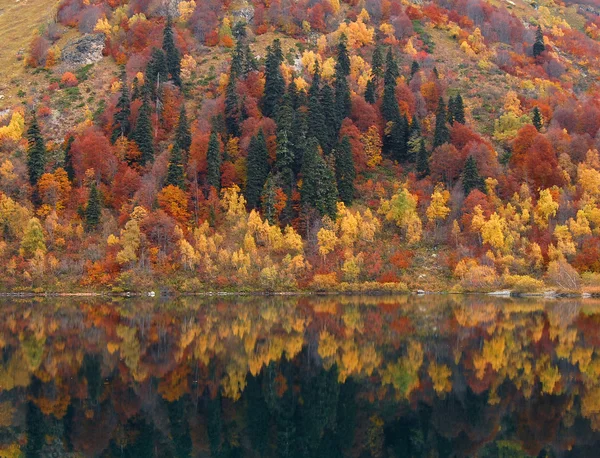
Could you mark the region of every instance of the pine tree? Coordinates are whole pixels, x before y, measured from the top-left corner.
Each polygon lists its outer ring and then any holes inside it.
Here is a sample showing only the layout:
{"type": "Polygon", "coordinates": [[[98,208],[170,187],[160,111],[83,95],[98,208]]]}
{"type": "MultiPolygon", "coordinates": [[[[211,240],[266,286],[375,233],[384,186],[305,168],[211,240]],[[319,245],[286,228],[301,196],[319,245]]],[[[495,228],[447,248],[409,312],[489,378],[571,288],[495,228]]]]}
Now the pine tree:
{"type": "Polygon", "coordinates": [[[453,115],[454,121],[464,125],[466,121],[465,119],[464,104],[463,99],[460,93],[455,96],[454,101],[454,111],[453,115]]]}
{"type": "Polygon", "coordinates": [[[299,111],[296,110],[293,123],[289,133],[289,137],[290,147],[293,153],[294,161],[292,169],[295,176],[300,172],[303,165],[305,153],[307,145],[307,133],[308,129],[306,115],[299,111]]]}
{"type": "Polygon", "coordinates": [[[123,70],[122,81],[122,90],[116,106],[116,111],[113,117],[113,129],[110,142],[114,144],[119,137],[127,137],[130,135],[131,129],[129,118],[131,114],[128,84],[125,73],[123,70]]]}
{"type": "Polygon", "coordinates": [[[367,102],[371,104],[375,104],[377,100],[376,85],[376,84],[373,78],[371,78],[367,83],[364,97],[367,102]]]}
{"type": "Polygon", "coordinates": [[[450,135],[446,120],[447,120],[447,116],[445,104],[443,98],[440,97],[436,114],[436,122],[434,134],[434,139],[433,143],[434,149],[448,142],[450,138],[450,135]]]}
{"type": "Polygon", "coordinates": [[[218,137],[216,132],[213,131],[210,138],[207,153],[207,175],[206,179],[208,187],[214,187],[219,193],[221,186],[221,166],[222,162],[221,151],[218,137]]]}
{"type": "Polygon", "coordinates": [[[532,117],[532,122],[535,127],[540,132],[543,126],[543,120],[541,112],[539,109],[539,107],[535,106],[533,110],[532,117]]]}
{"type": "Polygon", "coordinates": [[[276,161],[276,166],[278,170],[292,169],[294,164],[294,153],[291,147],[287,130],[283,129],[278,131],[277,138],[276,161]]]}
{"type": "Polygon", "coordinates": [[[542,30],[541,25],[538,25],[538,27],[536,33],[536,38],[533,47],[533,57],[536,58],[540,55],[545,51],[545,47],[543,31],[542,30]]]}
{"type": "Polygon", "coordinates": [[[27,132],[28,145],[27,152],[27,164],[29,181],[32,186],[35,186],[40,178],[45,173],[46,159],[46,149],[44,140],[42,136],[35,112],[33,112],[31,122],[27,132]]]}
{"type": "Polygon", "coordinates": [[[349,206],[354,198],[354,181],[356,174],[352,151],[349,139],[346,135],[337,146],[334,151],[336,179],[340,200],[349,206]]]}
{"type": "Polygon", "coordinates": [[[163,49],[165,53],[166,66],[169,74],[170,74],[173,81],[178,87],[182,85],[180,73],[181,71],[181,54],[175,43],[173,32],[171,19],[169,17],[163,33],[163,49]]]}
{"type": "Polygon", "coordinates": [[[265,82],[264,95],[262,101],[262,110],[264,116],[272,118],[285,93],[285,81],[281,72],[280,66],[283,61],[283,54],[281,48],[281,44],[279,39],[275,39],[270,47],[267,48],[267,56],[265,66],[265,82]]]}
{"type": "Polygon", "coordinates": [[[192,139],[189,122],[187,118],[187,115],[184,102],[181,105],[179,117],[177,127],[176,125],[174,144],[177,144],[181,149],[184,153],[189,153],[192,143],[192,139]]]}
{"type": "Polygon", "coordinates": [[[421,145],[421,131],[419,123],[416,117],[413,117],[409,130],[408,148],[407,155],[407,160],[410,162],[416,162],[421,145]]]}
{"type": "Polygon", "coordinates": [[[236,46],[233,52],[231,67],[231,73],[237,78],[245,78],[250,71],[256,69],[256,63],[251,50],[247,42],[247,38],[246,23],[238,22],[234,27],[233,34],[236,39],[236,46]]]}
{"type": "Polygon", "coordinates": [[[171,185],[176,186],[185,191],[185,175],[184,170],[182,149],[176,141],[172,149],[170,158],[168,166],[167,175],[165,183],[165,186],[171,185]]]}
{"type": "Polygon", "coordinates": [[[419,148],[417,153],[416,162],[416,169],[420,177],[428,176],[430,170],[429,169],[429,154],[425,146],[425,141],[421,137],[419,144],[419,148]]]}
{"type": "Polygon", "coordinates": [[[150,105],[148,101],[148,96],[146,96],[140,109],[135,128],[132,134],[132,140],[136,143],[141,154],[140,163],[143,166],[154,161],[154,157],[153,134],[152,130],[151,113],[150,105]]]}
{"type": "Polygon", "coordinates": [[[261,195],[261,204],[262,210],[264,217],[268,220],[270,224],[276,224],[276,211],[275,207],[276,201],[277,177],[271,173],[269,173],[264,185],[261,195]]]}
{"type": "Polygon", "coordinates": [[[246,190],[245,195],[247,202],[249,208],[258,208],[260,201],[260,197],[266,180],[269,173],[268,152],[264,135],[262,128],[257,135],[251,139],[248,151],[247,164],[247,171],[246,190]]]}
{"type": "Polygon", "coordinates": [[[142,90],[140,87],[139,80],[137,76],[135,76],[132,82],[132,86],[131,101],[138,99],[142,96],[142,90]]]}
{"type": "Polygon", "coordinates": [[[101,215],[101,203],[100,194],[97,188],[96,183],[92,183],[89,194],[87,205],[85,211],[85,216],[86,230],[91,231],[95,230],[100,223],[101,215]]]}
{"type": "Polygon", "coordinates": [[[337,202],[337,187],[334,173],[326,163],[319,151],[318,140],[314,137],[308,140],[305,157],[302,169],[302,175],[303,179],[301,191],[301,200],[303,208],[307,209],[312,208],[316,209],[322,216],[326,215],[335,220],[337,210],[336,206],[337,202]]]}
{"type": "Polygon", "coordinates": [[[408,159],[408,147],[409,131],[408,122],[405,116],[400,116],[399,119],[391,124],[391,128],[388,135],[384,136],[384,146],[386,150],[386,153],[399,162],[406,162],[408,159]]]}
{"type": "Polygon", "coordinates": [[[484,186],[484,181],[480,175],[478,170],[477,163],[474,157],[471,154],[466,160],[462,175],[463,187],[466,197],[474,189],[478,189],[483,190],[484,186]]]}
{"type": "Polygon", "coordinates": [[[71,148],[73,143],[75,139],[73,135],[69,135],[65,143],[65,152],[64,169],[67,174],[69,180],[72,181],[75,179],[75,173],[74,169],[72,153],[71,148]]]}

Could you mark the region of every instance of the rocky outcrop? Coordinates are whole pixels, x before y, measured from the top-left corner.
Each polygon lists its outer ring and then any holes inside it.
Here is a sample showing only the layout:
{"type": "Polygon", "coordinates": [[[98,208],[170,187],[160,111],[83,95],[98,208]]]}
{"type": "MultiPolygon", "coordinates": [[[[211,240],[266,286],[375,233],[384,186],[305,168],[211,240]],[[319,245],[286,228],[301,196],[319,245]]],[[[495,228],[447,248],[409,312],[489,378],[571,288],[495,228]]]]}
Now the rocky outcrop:
{"type": "Polygon", "coordinates": [[[87,34],[80,38],[69,42],[64,48],[61,53],[62,61],[67,67],[78,67],[94,63],[102,59],[102,52],[104,48],[105,38],[103,34],[87,34]]]}
{"type": "Polygon", "coordinates": [[[246,1],[241,1],[236,3],[232,10],[232,14],[234,18],[234,23],[241,22],[249,24],[253,21],[255,11],[253,6],[250,2],[246,1]]]}

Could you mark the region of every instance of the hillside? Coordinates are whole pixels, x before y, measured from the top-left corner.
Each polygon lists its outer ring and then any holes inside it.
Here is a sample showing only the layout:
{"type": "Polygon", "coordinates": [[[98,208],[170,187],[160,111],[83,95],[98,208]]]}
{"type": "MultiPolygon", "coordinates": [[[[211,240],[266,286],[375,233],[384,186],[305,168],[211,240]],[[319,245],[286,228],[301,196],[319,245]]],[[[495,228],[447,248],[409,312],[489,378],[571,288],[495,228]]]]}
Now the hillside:
{"type": "Polygon", "coordinates": [[[426,3],[395,0],[273,0],[269,1],[63,0],[58,2],[0,1],[0,36],[5,44],[0,52],[0,257],[0,283],[5,288],[99,289],[248,290],[340,289],[346,291],[427,289],[465,291],[506,288],[522,292],[600,290],[600,4],[596,2],[441,0],[426,3]]]}

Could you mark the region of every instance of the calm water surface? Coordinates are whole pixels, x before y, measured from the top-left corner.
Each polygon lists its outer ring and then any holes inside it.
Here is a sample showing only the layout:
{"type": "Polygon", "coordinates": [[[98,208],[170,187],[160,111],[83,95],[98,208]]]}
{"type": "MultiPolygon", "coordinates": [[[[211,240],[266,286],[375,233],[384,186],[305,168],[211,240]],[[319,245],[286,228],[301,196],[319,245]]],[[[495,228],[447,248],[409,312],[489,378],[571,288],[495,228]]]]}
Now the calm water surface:
{"type": "Polygon", "coordinates": [[[0,457],[307,457],[600,457],[600,301],[530,300],[435,296],[431,297],[271,298],[147,300],[0,300],[0,457]]]}

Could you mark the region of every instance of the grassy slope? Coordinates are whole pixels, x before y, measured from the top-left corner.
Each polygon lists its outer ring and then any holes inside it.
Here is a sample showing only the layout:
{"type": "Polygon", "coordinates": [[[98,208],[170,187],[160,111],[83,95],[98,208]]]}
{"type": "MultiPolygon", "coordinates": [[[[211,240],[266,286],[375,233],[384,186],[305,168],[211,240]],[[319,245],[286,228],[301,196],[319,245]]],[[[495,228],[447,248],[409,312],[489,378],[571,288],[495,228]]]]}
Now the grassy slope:
{"type": "Polygon", "coordinates": [[[24,62],[17,59],[18,51],[26,51],[34,33],[52,19],[58,0],[0,0],[0,94],[5,96],[0,102],[0,109],[6,108],[18,102],[16,95],[20,86],[29,84],[29,77],[25,83],[25,73],[24,62]]]}

